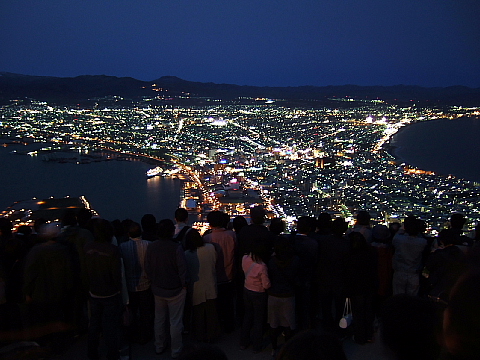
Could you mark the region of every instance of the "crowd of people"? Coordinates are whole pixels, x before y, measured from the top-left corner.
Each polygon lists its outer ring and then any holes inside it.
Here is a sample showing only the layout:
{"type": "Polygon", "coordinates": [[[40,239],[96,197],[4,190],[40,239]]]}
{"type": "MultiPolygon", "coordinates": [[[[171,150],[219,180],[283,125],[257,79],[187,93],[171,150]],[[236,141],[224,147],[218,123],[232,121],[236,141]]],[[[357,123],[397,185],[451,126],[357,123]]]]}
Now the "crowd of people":
{"type": "Polygon", "coordinates": [[[373,226],[368,211],[358,211],[354,227],[350,227],[342,217],[334,219],[326,212],[315,218],[305,216],[298,218],[295,230],[287,234],[283,219],[274,218],[266,225],[266,212],[261,206],[251,208],[249,224],[242,215],[232,219],[225,212],[213,211],[206,216],[210,227],[204,234],[189,226],[187,209],[178,208],[173,215],[174,219],[158,220],[151,214],[144,215],[139,223],[131,220],[113,221],[92,217],[88,210],[66,211],[60,223],[37,220],[34,227],[20,226],[14,232],[8,219],[0,217],[0,346],[4,349],[18,341],[33,340],[55,353],[63,351],[68,339],[88,333],[88,359],[99,359],[101,334],[107,350],[106,359],[118,359],[127,343],[147,344],[153,339],[156,355],[169,350],[172,358],[195,359],[210,354],[211,358],[226,359],[225,353],[210,346],[224,334],[240,329],[239,348],[249,355],[261,352],[268,346],[276,359],[346,359],[339,340],[349,336],[360,345],[381,340],[392,359],[479,359],[480,352],[480,243],[462,233],[466,220],[462,214],[452,214],[447,228],[434,237],[426,236],[426,223],[410,215],[401,223],[373,226]],[[339,327],[347,299],[351,305],[352,323],[347,329],[339,327]],[[201,346],[184,347],[183,336],[189,332],[201,346]]]}

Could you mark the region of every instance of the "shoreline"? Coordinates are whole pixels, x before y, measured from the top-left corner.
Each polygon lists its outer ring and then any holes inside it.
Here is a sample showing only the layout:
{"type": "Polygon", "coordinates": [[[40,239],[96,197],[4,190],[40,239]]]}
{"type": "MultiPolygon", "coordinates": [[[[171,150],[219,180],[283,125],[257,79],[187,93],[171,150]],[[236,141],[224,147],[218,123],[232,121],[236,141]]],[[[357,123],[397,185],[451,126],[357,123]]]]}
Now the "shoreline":
{"type": "Polygon", "coordinates": [[[452,173],[439,172],[428,167],[424,168],[424,166],[415,165],[415,163],[406,159],[402,157],[398,154],[398,150],[403,148],[395,143],[399,141],[395,139],[395,138],[402,133],[407,129],[411,129],[412,126],[417,125],[423,123],[430,123],[444,121],[466,120],[473,119],[479,120],[480,118],[479,116],[464,116],[453,119],[445,118],[439,118],[422,121],[417,121],[401,127],[398,131],[393,134],[388,141],[383,145],[383,149],[388,155],[392,157],[394,162],[399,166],[403,166],[404,167],[409,166],[421,170],[428,172],[432,172],[436,175],[441,176],[453,176],[460,179],[467,181],[476,182],[480,182],[476,180],[471,179],[452,173]]]}

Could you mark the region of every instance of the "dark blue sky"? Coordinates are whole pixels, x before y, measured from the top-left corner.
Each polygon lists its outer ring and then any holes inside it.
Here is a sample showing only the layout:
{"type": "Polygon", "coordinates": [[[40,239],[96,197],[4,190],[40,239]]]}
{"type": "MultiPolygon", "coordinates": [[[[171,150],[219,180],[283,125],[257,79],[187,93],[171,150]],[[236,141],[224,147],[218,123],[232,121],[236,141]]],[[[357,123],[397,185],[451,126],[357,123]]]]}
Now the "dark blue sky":
{"type": "Polygon", "coordinates": [[[132,77],[143,80],[153,80],[167,74],[193,81],[268,86],[329,85],[355,84],[360,85],[391,85],[400,84],[430,86],[463,85],[480,88],[480,0],[470,0],[216,0],[1,0],[0,5],[0,70],[23,74],[67,77],[100,74],[132,77]]]}

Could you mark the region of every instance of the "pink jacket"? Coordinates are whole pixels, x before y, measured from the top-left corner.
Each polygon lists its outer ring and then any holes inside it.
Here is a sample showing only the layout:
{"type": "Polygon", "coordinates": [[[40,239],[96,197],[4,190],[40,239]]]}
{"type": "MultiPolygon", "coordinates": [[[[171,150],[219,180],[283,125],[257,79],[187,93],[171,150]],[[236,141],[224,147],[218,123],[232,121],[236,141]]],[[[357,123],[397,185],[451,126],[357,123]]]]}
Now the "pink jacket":
{"type": "Polygon", "coordinates": [[[268,277],[268,272],[266,264],[263,262],[258,263],[254,262],[250,255],[244,255],[242,259],[242,268],[245,274],[245,280],[244,287],[249,290],[259,292],[263,292],[271,286],[270,281],[268,277]]]}

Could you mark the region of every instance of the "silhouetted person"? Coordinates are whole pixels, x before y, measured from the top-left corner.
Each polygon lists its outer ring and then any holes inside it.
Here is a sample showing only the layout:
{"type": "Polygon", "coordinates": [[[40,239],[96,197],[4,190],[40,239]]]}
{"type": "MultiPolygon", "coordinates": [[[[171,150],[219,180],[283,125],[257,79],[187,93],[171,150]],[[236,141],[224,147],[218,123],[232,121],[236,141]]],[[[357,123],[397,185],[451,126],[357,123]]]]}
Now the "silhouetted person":
{"type": "Polygon", "coordinates": [[[224,330],[227,332],[233,331],[235,327],[234,296],[235,287],[233,281],[235,272],[236,234],[232,231],[224,228],[226,219],[223,212],[219,211],[212,211],[206,216],[212,231],[203,238],[206,243],[210,243],[214,245],[217,252],[217,262],[216,266],[217,272],[218,296],[218,302],[217,300],[220,321],[224,330]]]}
{"type": "Polygon", "coordinates": [[[394,272],[393,279],[393,294],[398,294],[405,293],[411,295],[417,295],[419,290],[419,277],[422,267],[422,258],[423,252],[427,244],[427,240],[420,235],[420,230],[419,223],[415,217],[407,217],[404,221],[404,231],[397,232],[392,241],[393,246],[395,250],[392,263],[394,272]]]}
{"type": "Polygon", "coordinates": [[[119,357],[122,300],[121,294],[122,286],[121,260],[119,248],[112,244],[113,235],[114,233],[113,228],[107,220],[101,219],[92,219],[90,226],[93,230],[94,242],[89,242],[85,245],[86,261],[90,308],[90,322],[88,332],[88,355],[89,359],[99,359],[99,345],[100,335],[102,332],[107,349],[107,359],[115,360],[119,357]]]}
{"type": "Polygon", "coordinates": [[[252,342],[254,354],[262,350],[264,318],[267,308],[267,295],[266,290],[270,287],[270,283],[267,266],[263,261],[261,257],[263,243],[257,242],[252,247],[251,251],[248,255],[244,255],[242,259],[242,268],[245,275],[245,279],[243,292],[244,296],[244,317],[241,330],[240,339],[240,349],[244,351],[252,342]]]}
{"type": "Polygon", "coordinates": [[[125,272],[126,283],[129,296],[129,306],[134,318],[134,322],[130,330],[130,338],[141,344],[147,343],[152,338],[153,318],[153,295],[150,286],[150,281],[147,277],[145,270],[145,257],[148,247],[151,242],[142,238],[142,229],[139,223],[134,222],[130,224],[128,232],[129,240],[120,244],[120,251],[123,261],[125,272]]]}
{"type": "Polygon", "coordinates": [[[152,214],[145,214],[141,219],[142,235],[142,239],[145,240],[150,241],[154,241],[158,239],[157,232],[157,225],[155,216],[152,214]]]}
{"type": "Polygon", "coordinates": [[[378,280],[377,255],[375,249],[368,245],[363,235],[359,232],[352,232],[347,236],[350,240],[350,252],[345,256],[344,270],[345,295],[351,299],[353,322],[354,342],[361,344],[373,341],[373,336],[374,330],[373,323],[374,319],[373,306],[373,300],[378,288],[378,280]]]}
{"type": "Polygon", "coordinates": [[[77,331],[82,332],[86,330],[88,326],[88,320],[86,314],[88,295],[87,285],[88,281],[85,260],[86,257],[84,248],[87,243],[94,241],[92,233],[88,230],[78,226],[76,214],[73,210],[68,210],[64,212],[62,220],[62,231],[57,240],[66,245],[69,249],[72,255],[74,262],[75,289],[73,310],[74,314],[75,326],[77,327],[77,331]]]}
{"type": "Polygon", "coordinates": [[[283,219],[279,218],[274,218],[270,220],[269,231],[273,233],[276,237],[277,236],[281,234],[285,231],[286,227],[286,225],[283,219]]]}
{"type": "Polygon", "coordinates": [[[296,288],[300,282],[300,260],[294,253],[291,243],[287,237],[280,237],[276,242],[274,248],[274,254],[270,259],[268,265],[268,271],[271,287],[267,290],[268,296],[268,322],[270,326],[272,349],[273,356],[278,348],[277,343],[279,335],[284,332],[286,342],[293,335],[293,331],[296,329],[295,308],[295,294],[296,288]]]}
{"type": "Polygon", "coordinates": [[[365,238],[368,244],[372,241],[372,233],[371,226],[370,222],[371,218],[370,214],[366,211],[365,210],[361,210],[357,212],[357,213],[354,227],[352,228],[350,232],[353,231],[360,232],[365,238]]]}
{"type": "Polygon", "coordinates": [[[343,218],[338,218],[332,221],[330,228],[333,234],[320,236],[318,240],[319,248],[319,257],[317,271],[317,279],[319,286],[319,290],[322,320],[322,324],[325,329],[338,329],[338,324],[343,314],[345,300],[344,289],[344,279],[343,274],[345,257],[350,249],[350,242],[344,234],[348,228],[348,225],[343,218]]]}
{"type": "Polygon", "coordinates": [[[188,212],[186,209],[182,208],[178,208],[175,212],[174,216],[176,224],[175,225],[175,232],[174,237],[175,241],[179,242],[184,250],[186,249],[185,245],[185,241],[186,235],[190,230],[191,228],[188,224],[188,212]]]}
{"type": "Polygon", "coordinates": [[[436,250],[428,256],[425,266],[424,274],[427,278],[428,285],[427,294],[432,300],[441,304],[447,304],[451,289],[462,274],[466,272],[467,268],[467,259],[465,254],[456,243],[457,238],[457,234],[450,229],[445,229],[440,232],[438,239],[441,247],[436,250]]]}
{"type": "Polygon", "coordinates": [[[312,223],[311,218],[302,215],[297,222],[297,232],[293,239],[293,248],[295,253],[299,258],[302,265],[301,268],[301,277],[302,281],[299,285],[296,297],[297,320],[300,329],[309,329],[312,325],[312,321],[315,317],[313,311],[311,298],[312,296],[312,289],[315,271],[317,266],[318,256],[318,242],[307,235],[312,232],[312,223]]]}
{"type": "Polygon", "coordinates": [[[159,354],[165,351],[167,345],[166,330],[167,315],[170,322],[171,354],[173,358],[178,358],[183,346],[182,334],[183,328],[183,316],[186,293],[186,263],[184,251],[180,245],[173,240],[173,236],[175,231],[175,227],[172,221],[168,219],[164,219],[159,222],[158,227],[158,234],[160,239],[149,245],[147,249],[145,264],[145,269],[148,277],[151,281],[151,286],[155,301],[155,318],[154,322],[155,342],[156,353],[159,354]]]}
{"type": "Polygon", "coordinates": [[[453,213],[450,218],[450,229],[455,236],[454,243],[457,247],[458,245],[460,249],[466,253],[473,244],[473,240],[465,235],[463,233],[463,228],[466,222],[466,218],[462,214],[458,213],[453,213]]]}
{"type": "Polygon", "coordinates": [[[384,225],[377,224],[372,228],[372,241],[371,246],[376,249],[378,264],[378,288],[374,303],[374,309],[376,314],[380,311],[381,305],[386,299],[392,295],[392,285],[393,271],[392,267],[393,249],[391,242],[392,239],[390,230],[384,225]]]}
{"type": "Polygon", "coordinates": [[[214,341],[220,334],[220,324],[218,318],[216,299],[217,299],[216,262],[217,256],[214,245],[210,243],[205,243],[199,233],[196,229],[193,229],[186,234],[186,248],[185,255],[187,264],[188,292],[188,304],[185,309],[191,308],[191,311],[186,313],[191,314],[191,322],[196,339],[200,341],[214,341]]]}

